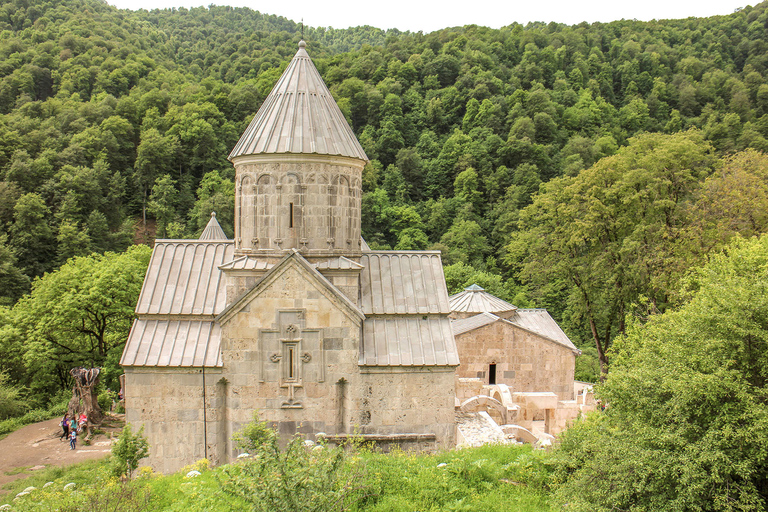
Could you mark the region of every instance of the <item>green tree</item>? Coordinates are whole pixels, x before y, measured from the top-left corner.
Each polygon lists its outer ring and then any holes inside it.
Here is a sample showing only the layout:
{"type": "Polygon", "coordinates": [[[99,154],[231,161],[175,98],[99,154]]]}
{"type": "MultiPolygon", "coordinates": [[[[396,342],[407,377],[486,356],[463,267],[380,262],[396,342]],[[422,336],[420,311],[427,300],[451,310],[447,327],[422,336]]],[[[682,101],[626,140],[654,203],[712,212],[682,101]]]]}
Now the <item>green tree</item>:
{"type": "Polygon", "coordinates": [[[211,171],[204,176],[197,191],[198,198],[189,214],[193,232],[200,233],[209,222],[212,211],[216,213],[216,217],[222,228],[229,237],[234,233],[234,184],[232,180],[224,177],[217,171],[211,171]]]}
{"type": "Polygon", "coordinates": [[[176,218],[176,211],[175,207],[178,200],[178,193],[173,179],[167,173],[161,177],[157,178],[152,190],[147,207],[150,214],[154,215],[157,221],[157,229],[156,234],[157,238],[167,238],[167,227],[176,218]]]}
{"type": "Polygon", "coordinates": [[[126,476],[130,480],[134,471],[137,469],[140,461],[149,455],[149,445],[147,439],[144,435],[144,426],[134,433],[130,425],[126,424],[117,440],[113,445],[111,449],[112,457],[111,461],[113,473],[116,477],[126,476]]]}
{"type": "Polygon", "coordinates": [[[654,309],[663,310],[667,305],[680,277],[694,263],[698,254],[680,240],[690,221],[688,208],[715,162],[711,147],[703,141],[700,132],[690,131],[669,136],[654,134],[639,135],[614,156],[603,159],[577,176],[555,179],[543,186],[542,191],[521,213],[520,229],[507,247],[507,264],[521,265],[523,280],[534,285],[535,294],[542,298],[548,294],[567,293],[567,315],[574,324],[589,331],[599,353],[602,371],[607,372],[607,351],[613,338],[624,331],[624,320],[632,305],[645,295],[654,309]]]}
{"type": "Polygon", "coordinates": [[[724,252],[713,256],[706,266],[694,272],[687,284],[691,299],[678,310],[653,317],[647,324],[634,323],[614,345],[610,374],[598,393],[608,406],[605,413],[593,414],[563,434],[555,462],[562,485],[556,494],[573,511],[652,510],[761,511],[768,505],[768,456],[764,448],[768,440],[768,407],[765,400],[768,381],[768,328],[765,312],[768,308],[768,236],[736,241],[724,252]]]}
{"type": "Polygon", "coordinates": [[[25,274],[30,277],[39,276],[53,267],[55,250],[55,241],[48,222],[50,218],[50,211],[39,194],[29,193],[19,198],[14,208],[14,222],[9,229],[11,237],[9,244],[25,274]]]}
{"type": "Polygon", "coordinates": [[[110,353],[121,353],[134,317],[134,311],[151,252],[147,246],[135,246],[121,254],[108,253],[71,259],[58,270],[34,281],[30,295],[23,297],[13,308],[14,319],[24,339],[24,360],[31,386],[35,392],[44,390],[51,392],[67,383],[69,369],[76,366],[105,366],[110,360],[115,367],[104,367],[103,380],[107,386],[114,386],[120,372],[115,359],[109,359],[110,353]]]}
{"type": "Polygon", "coordinates": [[[137,150],[137,156],[134,168],[134,179],[141,191],[142,213],[145,231],[146,231],[146,210],[149,191],[157,178],[163,173],[171,169],[172,160],[180,146],[176,135],[164,136],[155,128],[150,128],[142,133],[141,140],[137,150]]]}

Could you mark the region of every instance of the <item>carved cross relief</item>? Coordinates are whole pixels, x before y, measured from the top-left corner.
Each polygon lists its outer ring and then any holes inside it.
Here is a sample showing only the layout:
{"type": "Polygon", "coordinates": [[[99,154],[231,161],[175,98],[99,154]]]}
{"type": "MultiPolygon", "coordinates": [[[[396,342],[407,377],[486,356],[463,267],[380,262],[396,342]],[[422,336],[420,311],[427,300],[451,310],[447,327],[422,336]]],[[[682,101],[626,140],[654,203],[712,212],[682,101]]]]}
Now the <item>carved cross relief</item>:
{"type": "Polygon", "coordinates": [[[321,329],[306,329],[304,310],[283,310],[277,312],[276,328],[269,330],[262,329],[259,334],[261,353],[261,369],[260,382],[278,382],[281,389],[285,390],[285,401],[281,404],[281,408],[303,408],[302,402],[297,398],[297,390],[303,387],[303,382],[325,382],[325,356],[322,342],[321,329]]]}

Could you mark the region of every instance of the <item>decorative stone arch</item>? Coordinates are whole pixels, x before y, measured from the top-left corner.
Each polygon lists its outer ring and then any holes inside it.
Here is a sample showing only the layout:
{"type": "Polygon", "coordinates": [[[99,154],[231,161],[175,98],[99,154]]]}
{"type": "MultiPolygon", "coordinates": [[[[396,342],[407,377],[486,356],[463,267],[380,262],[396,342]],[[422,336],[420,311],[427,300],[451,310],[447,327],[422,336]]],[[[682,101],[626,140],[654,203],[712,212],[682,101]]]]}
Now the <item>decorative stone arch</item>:
{"type": "Polygon", "coordinates": [[[512,393],[507,384],[497,384],[492,386],[489,393],[491,397],[497,400],[502,403],[505,407],[510,408],[515,408],[516,406],[512,399],[512,393]]]}
{"type": "Polygon", "coordinates": [[[294,172],[288,172],[280,177],[277,214],[278,237],[281,241],[280,247],[284,249],[293,248],[300,248],[299,240],[304,238],[304,228],[303,217],[305,185],[302,184],[301,176],[294,172]]]}
{"type": "Polygon", "coordinates": [[[256,194],[256,212],[255,216],[258,221],[255,232],[253,249],[270,249],[274,248],[274,240],[278,237],[276,232],[277,226],[276,221],[277,181],[271,173],[260,173],[255,182],[256,194]]]}
{"type": "Polygon", "coordinates": [[[493,409],[501,416],[502,424],[508,423],[508,409],[498,399],[483,395],[476,395],[462,402],[460,409],[463,412],[476,412],[480,410],[484,410],[493,409]]]}
{"type": "Polygon", "coordinates": [[[241,176],[237,183],[236,200],[236,206],[237,214],[236,221],[237,225],[236,232],[240,233],[236,241],[236,249],[243,249],[250,250],[258,247],[258,240],[256,234],[257,224],[259,220],[257,213],[256,202],[256,191],[255,182],[252,176],[246,174],[241,176]]]}

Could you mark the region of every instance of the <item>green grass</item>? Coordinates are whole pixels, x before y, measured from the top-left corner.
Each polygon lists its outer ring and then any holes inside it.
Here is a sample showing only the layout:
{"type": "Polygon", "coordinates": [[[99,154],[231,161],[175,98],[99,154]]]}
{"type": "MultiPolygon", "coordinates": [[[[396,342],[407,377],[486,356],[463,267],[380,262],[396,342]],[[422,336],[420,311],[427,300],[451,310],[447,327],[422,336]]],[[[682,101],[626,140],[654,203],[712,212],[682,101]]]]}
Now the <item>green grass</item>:
{"type": "Polygon", "coordinates": [[[547,501],[546,484],[549,472],[541,461],[541,456],[532,452],[529,447],[507,446],[486,446],[479,448],[457,450],[431,455],[419,455],[404,453],[383,454],[375,453],[362,454],[359,459],[366,467],[368,488],[362,491],[363,497],[352,510],[363,511],[435,511],[450,510],[473,511],[551,511],[547,501]]]}
{"type": "Polygon", "coordinates": [[[51,467],[33,472],[26,478],[3,485],[1,489],[9,491],[5,494],[0,494],[0,504],[11,503],[16,494],[31,486],[41,488],[48,482],[54,482],[58,489],[70,482],[74,482],[80,487],[93,484],[96,475],[102,474],[106,469],[109,463],[108,458],[97,460],[89,461],[62,467],[51,467]]]}
{"type": "MultiPolygon", "coordinates": [[[[545,454],[534,452],[528,447],[508,446],[487,446],[432,454],[417,454],[401,452],[385,454],[362,450],[349,454],[344,470],[357,475],[345,509],[355,512],[372,512],[487,511],[552,512],[548,499],[549,472],[545,454]]],[[[124,510],[211,512],[232,512],[250,509],[247,504],[222,490],[221,481],[227,477],[220,468],[210,469],[198,463],[201,476],[194,478],[184,478],[190,467],[172,475],[162,476],[141,469],[128,487],[134,491],[130,499],[141,503],[138,507],[124,510]]],[[[82,463],[64,468],[50,468],[7,486],[11,493],[0,497],[0,503],[11,502],[15,494],[29,486],[41,487],[46,481],[55,481],[49,492],[36,491],[27,504],[15,503],[14,511],[68,509],[62,506],[63,501],[77,499],[59,491],[67,482],[76,482],[82,495],[113,495],[124,487],[109,474],[109,459],[82,463]]]]}

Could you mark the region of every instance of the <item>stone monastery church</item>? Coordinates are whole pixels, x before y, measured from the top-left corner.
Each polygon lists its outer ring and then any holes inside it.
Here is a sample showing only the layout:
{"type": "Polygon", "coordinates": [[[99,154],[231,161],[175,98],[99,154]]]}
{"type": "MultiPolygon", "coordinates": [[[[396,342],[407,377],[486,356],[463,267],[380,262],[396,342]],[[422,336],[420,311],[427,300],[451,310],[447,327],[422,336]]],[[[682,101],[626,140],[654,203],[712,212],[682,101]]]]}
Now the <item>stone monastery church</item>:
{"type": "Polygon", "coordinates": [[[297,53],[230,154],[236,173],[234,240],[228,239],[213,216],[198,240],[157,240],[136,309],[136,318],[120,362],[125,371],[126,420],[137,428],[143,424],[150,444],[150,465],[168,473],[206,456],[214,464],[229,462],[237,455],[231,436],[257,413],[286,437],[297,434],[310,438],[322,432],[330,442],[341,442],[353,433],[373,442],[423,448],[450,448],[456,444],[457,385],[466,380],[484,384],[508,383],[515,391],[554,391],[561,400],[573,399],[573,367],[578,351],[544,310],[524,311],[487,301],[475,312],[467,299],[451,309],[439,251],[371,251],[361,237],[361,176],[367,157],[308,55],[302,40],[297,53]],[[456,346],[465,337],[470,353],[456,346]],[[451,318],[459,322],[460,332],[455,336],[451,318]],[[501,336],[517,344],[507,347],[501,336]],[[540,380],[548,374],[554,384],[540,380]]]}

